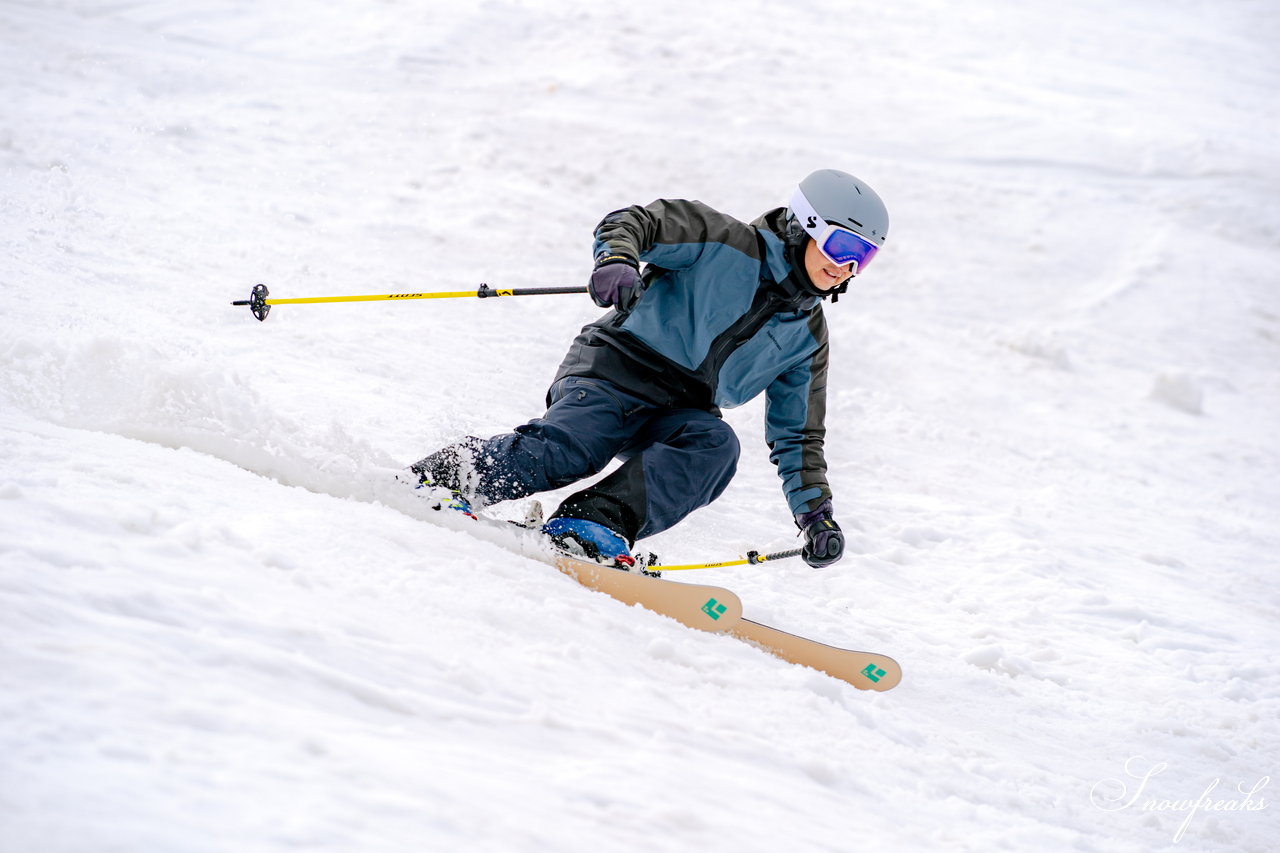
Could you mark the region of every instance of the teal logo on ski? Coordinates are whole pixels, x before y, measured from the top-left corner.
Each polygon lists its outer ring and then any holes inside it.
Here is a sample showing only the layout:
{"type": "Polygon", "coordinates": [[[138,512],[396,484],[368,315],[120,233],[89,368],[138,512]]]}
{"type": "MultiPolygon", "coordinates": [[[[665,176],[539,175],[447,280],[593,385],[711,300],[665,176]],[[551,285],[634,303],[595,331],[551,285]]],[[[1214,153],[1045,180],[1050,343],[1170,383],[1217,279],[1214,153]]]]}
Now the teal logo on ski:
{"type": "Polygon", "coordinates": [[[715,620],[719,620],[722,615],[727,611],[727,607],[719,602],[714,598],[710,598],[707,602],[702,605],[702,611],[715,620]]]}
{"type": "Polygon", "coordinates": [[[862,670],[862,674],[872,681],[878,683],[886,674],[885,670],[877,667],[873,664],[869,664],[862,670]]]}

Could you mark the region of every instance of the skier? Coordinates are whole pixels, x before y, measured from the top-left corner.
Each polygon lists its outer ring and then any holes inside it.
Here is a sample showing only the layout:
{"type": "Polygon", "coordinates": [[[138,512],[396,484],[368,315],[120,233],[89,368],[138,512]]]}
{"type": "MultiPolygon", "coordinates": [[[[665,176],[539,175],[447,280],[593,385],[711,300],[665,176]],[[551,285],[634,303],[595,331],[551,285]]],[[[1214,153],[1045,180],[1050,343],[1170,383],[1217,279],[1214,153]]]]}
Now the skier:
{"type": "Polygon", "coordinates": [[[822,299],[836,301],[854,275],[864,270],[886,239],[889,219],[883,202],[867,184],[847,173],[830,169],[813,172],[796,187],[789,207],[772,209],[748,225],[696,201],[664,200],[611,212],[596,228],[589,292],[597,305],[614,309],[582,329],[563,361],[548,392],[546,413],[509,433],[484,440],[470,436],[411,465],[415,483],[434,490],[442,502],[463,510],[566,486],[600,472],[616,456],[623,464],[598,482],[567,497],[542,528],[565,551],[617,566],[633,566],[630,548],[636,540],[667,529],[722,494],[736,471],[740,445],[733,431],[720,417],[719,407],[734,407],[766,393],[766,439],[794,520],[804,535],[803,559],[815,568],[839,561],[845,545],[834,515],[823,450],[828,342],[822,299]]]}

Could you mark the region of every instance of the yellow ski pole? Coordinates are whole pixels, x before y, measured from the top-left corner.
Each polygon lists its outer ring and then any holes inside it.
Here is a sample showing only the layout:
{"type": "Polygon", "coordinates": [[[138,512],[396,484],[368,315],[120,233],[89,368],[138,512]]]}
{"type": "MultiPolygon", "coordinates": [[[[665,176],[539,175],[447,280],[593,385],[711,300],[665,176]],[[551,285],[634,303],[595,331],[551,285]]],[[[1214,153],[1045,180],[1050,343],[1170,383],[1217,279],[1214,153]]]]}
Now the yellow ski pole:
{"type": "Polygon", "coordinates": [[[760,554],[756,551],[749,551],[746,557],[735,560],[698,564],[678,565],[673,566],[665,565],[656,565],[649,567],[654,571],[662,572],[669,571],[717,568],[749,564],[753,565],[798,556],[802,553],[802,549],[793,549],[769,554],[760,554]]]}
{"type": "Polygon", "coordinates": [[[249,300],[237,300],[232,302],[232,306],[248,306],[252,314],[260,321],[264,321],[273,305],[290,304],[306,304],[446,298],[487,297],[562,294],[586,294],[586,286],[575,287],[523,288],[494,289],[483,283],[476,291],[464,291],[421,293],[292,298],[268,298],[269,292],[265,284],[257,284],[252,290],[249,300]]]}

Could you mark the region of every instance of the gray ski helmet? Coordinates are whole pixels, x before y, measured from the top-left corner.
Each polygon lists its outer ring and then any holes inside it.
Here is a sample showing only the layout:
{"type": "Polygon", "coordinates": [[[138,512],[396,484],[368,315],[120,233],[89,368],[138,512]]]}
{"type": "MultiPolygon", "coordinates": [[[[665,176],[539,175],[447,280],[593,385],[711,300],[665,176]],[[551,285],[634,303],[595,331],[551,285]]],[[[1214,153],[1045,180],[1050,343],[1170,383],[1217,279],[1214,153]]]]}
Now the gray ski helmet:
{"type": "Polygon", "coordinates": [[[824,230],[823,222],[849,229],[878,248],[884,245],[889,225],[887,209],[877,193],[863,181],[845,172],[832,169],[825,169],[814,172],[802,180],[792,196],[790,209],[797,225],[812,238],[818,239],[824,230]]]}

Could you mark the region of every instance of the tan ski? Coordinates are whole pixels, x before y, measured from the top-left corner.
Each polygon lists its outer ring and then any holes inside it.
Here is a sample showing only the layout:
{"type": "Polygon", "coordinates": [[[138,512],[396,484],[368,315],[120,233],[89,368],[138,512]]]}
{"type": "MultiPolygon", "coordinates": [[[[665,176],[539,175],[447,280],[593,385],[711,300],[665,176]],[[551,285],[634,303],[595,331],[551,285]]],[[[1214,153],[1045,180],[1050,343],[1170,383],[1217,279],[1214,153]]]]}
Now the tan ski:
{"type": "MultiPolygon", "coordinates": [[[[742,618],[742,602],[734,592],[721,587],[672,581],[644,573],[615,568],[568,555],[551,547],[547,538],[537,532],[542,520],[541,506],[534,502],[535,508],[524,521],[508,522],[462,512],[431,513],[427,519],[452,529],[465,530],[525,556],[553,566],[585,586],[608,595],[628,605],[636,605],[671,618],[691,628],[717,633],[727,633],[757,646],[785,660],[816,669],[859,688],[885,692],[901,681],[901,669],[895,660],[883,655],[837,648],[742,618]],[[511,537],[513,530],[519,530],[523,535],[511,537]]],[[[442,509],[438,502],[432,509],[442,509]]]]}
{"type": "Polygon", "coordinates": [[[604,593],[628,605],[636,605],[671,618],[691,628],[718,633],[730,630],[742,619],[742,603],[735,593],[720,587],[671,581],[614,568],[538,548],[526,550],[526,555],[547,562],[588,588],[604,593]]]}
{"type": "Polygon", "coordinates": [[[746,619],[742,619],[731,628],[732,635],[758,646],[787,661],[816,669],[861,689],[883,691],[891,689],[900,682],[902,675],[900,666],[891,658],[880,654],[842,649],[792,634],[746,619]]]}

